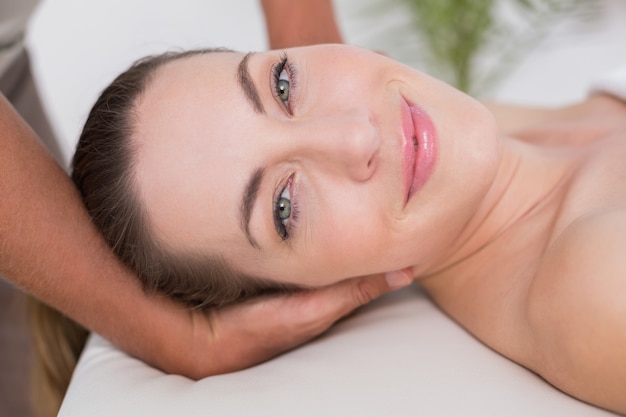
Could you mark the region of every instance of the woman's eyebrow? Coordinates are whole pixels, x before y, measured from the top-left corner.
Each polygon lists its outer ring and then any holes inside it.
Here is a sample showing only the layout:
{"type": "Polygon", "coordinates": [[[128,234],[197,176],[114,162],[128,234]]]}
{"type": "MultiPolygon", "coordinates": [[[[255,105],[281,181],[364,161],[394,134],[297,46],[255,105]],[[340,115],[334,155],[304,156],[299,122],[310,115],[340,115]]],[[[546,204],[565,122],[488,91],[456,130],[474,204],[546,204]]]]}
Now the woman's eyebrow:
{"type": "Polygon", "coordinates": [[[244,94],[254,109],[257,114],[266,114],[262,103],[259,97],[258,91],[250,75],[248,68],[248,59],[255,53],[250,52],[245,54],[238,66],[238,72],[237,76],[238,82],[244,94]]]}
{"type": "Polygon", "coordinates": [[[258,191],[263,180],[264,168],[260,168],[255,170],[244,188],[241,206],[241,222],[243,230],[248,240],[253,247],[260,249],[258,244],[251,234],[249,229],[249,225],[256,200],[257,200],[258,191]]]}

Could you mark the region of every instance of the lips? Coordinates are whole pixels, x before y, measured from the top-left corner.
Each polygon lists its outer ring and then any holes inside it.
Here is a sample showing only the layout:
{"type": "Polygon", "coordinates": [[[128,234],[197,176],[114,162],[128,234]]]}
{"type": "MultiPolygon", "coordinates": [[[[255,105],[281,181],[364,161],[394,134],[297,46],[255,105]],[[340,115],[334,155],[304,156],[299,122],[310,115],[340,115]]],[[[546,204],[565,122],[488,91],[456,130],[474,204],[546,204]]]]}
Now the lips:
{"type": "Polygon", "coordinates": [[[402,122],[404,135],[403,139],[402,154],[402,167],[407,203],[412,196],[424,186],[430,177],[433,171],[437,155],[436,148],[436,138],[435,129],[431,119],[428,115],[421,107],[403,100],[402,103],[402,122]]]}

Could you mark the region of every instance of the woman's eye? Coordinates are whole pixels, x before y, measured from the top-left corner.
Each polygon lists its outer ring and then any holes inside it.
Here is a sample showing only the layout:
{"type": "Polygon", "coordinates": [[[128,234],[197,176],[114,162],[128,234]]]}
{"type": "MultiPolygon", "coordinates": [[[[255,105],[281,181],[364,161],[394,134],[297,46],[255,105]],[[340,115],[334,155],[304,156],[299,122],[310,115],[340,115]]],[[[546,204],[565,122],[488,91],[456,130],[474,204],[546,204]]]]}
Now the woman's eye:
{"type": "Polygon", "coordinates": [[[290,63],[286,54],[283,54],[281,60],[273,66],[272,73],[272,79],[271,83],[273,95],[285,108],[290,115],[292,114],[291,102],[293,99],[291,89],[295,87],[296,78],[295,69],[290,63]]]}
{"type": "Polygon", "coordinates": [[[277,215],[283,225],[286,225],[291,215],[291,205],[289,187],[286,187],[281,194],[279,199],[277,205],[276,209],[277,215]]]}
{"type": "Polygon", "coordinates": [[[287,104],[289,99],[290,82],[289,78],[289,74],[287,70],[283,68],[279,75],[277,84],[276,88],[277,90],[277,94],[280,100],[287,104]]]}
{"type": "Polygon", "coordinates": [[[290,181],[282,191],[280,195],[276,197],[274,204],[274,222],[276,230],[282,240],[287,240],[289,237],[290,222],[292,215],[292,205],[290,188],[291,186],[290,181]]]}
{"type": "Polygon", "coordinates": [[[275,228],[277,233],[282,240],[285,241],[290,239],[291,232],[297,228],[299,213],[297,199],[293,194],[293,174],[287,181],[284,187],[280,191],[280,195],[276,194],[274,198],[273,217],[275,228]]]}

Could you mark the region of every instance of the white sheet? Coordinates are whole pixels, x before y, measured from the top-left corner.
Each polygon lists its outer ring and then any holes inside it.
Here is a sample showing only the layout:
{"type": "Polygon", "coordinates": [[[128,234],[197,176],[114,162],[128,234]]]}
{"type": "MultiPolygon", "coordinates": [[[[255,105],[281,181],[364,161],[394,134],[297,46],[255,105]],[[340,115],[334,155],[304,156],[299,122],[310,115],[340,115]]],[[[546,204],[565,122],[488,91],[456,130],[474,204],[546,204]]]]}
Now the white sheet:
{"type": "Polygon", "coordinates": [[[60,413],[59,417],[108,416],[255,416],[259,417],[294,416],[304,417],[337,416],[495,416],[520,417],[537,416],[599,417],[613,415],[563,394],[532,373],[487,348],[441,313],[415,285],[387,296],[340,323],[324,336],[276,359],[244,371],[205,379],[195,382],[179,376],[166,375],[124,354],[99,336],[93,336],[78,366],[60,413]]]}

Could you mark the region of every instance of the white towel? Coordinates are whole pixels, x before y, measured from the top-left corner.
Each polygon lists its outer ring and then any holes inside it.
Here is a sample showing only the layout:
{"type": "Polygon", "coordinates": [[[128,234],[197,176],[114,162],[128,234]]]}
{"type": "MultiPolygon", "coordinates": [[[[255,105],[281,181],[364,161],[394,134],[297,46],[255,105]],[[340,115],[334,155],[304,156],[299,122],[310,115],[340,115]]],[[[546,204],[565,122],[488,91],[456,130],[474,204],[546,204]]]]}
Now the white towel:
{"type": "Polygon", "coordinates": [[[593,80],[590,89],[590,93],[600,92],[609,94],[621,99],[621,100],[626,101],[626,65],[617,68],[606,73],[601,74],[593,80]]]}

